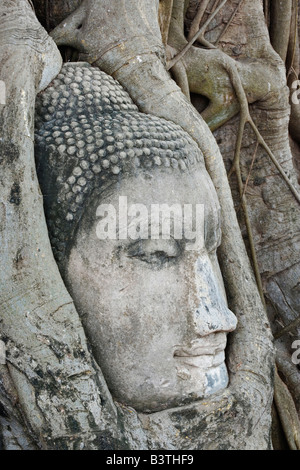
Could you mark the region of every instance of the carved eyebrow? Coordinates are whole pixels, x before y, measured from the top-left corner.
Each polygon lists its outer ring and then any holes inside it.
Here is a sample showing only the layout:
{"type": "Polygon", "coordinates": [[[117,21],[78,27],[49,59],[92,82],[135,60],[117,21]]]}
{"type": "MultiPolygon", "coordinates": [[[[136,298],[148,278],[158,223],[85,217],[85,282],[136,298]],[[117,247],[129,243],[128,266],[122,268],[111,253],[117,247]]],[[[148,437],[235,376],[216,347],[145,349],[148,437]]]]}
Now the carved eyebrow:
{"type": "MultiPolygon", "coordinates": [[[[147,219],[148,221],[148,238],[138,238],[147,240],[149,239],[154,240],[164,240],[166,239],[162,238],[161,225],[161,221],[160,219],[159,228],[159,238],[152,238],[153,233],[152,233],[151,229],[152,225],[151,214],[150,212],[150,216],[146,218],[141,218],[140,221],[141,223],[146,222],[147,219]]],[[[121,233],[120,230],[119,224],[117,224],[116,232],[117,236],[121,233]]],[[[172,236],[172,232],[174,232],[173,228],[171,225],[170,232],[170,238],[176,239],[172,236]]],[[[184,233],[182,230],[181,238],[178,238],[178,240],[185,240],[184,233]]],[[[171,224],[173,221],[177,219],[172,213],[171,218],[171,224]]],[[[127,230],[129,226],[127,224],[127,230]]]]}

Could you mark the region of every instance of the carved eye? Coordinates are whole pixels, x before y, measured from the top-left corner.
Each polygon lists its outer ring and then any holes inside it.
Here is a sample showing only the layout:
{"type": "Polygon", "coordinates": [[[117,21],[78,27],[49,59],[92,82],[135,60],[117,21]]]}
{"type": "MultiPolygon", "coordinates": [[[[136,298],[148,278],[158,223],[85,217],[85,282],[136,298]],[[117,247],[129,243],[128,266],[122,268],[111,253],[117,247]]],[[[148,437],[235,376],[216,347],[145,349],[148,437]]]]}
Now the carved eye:
{"type": "Polygon", "coordinates": [[[127,256],[131,258],[135,258],[150,265],[152,267],[159,268],[168,265],[173,264],[179,256],[181,252],[180,246],[175,240],[171,238],[170,240],[139,240],[129,246],[127,250],[127,256]]]}

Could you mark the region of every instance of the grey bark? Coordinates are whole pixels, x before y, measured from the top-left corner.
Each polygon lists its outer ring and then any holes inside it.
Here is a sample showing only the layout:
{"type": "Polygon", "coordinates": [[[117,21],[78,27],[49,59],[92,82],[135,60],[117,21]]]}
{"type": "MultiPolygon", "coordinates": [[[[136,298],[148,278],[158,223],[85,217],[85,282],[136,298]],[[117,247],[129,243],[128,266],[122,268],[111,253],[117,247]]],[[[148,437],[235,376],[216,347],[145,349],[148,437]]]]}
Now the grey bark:
{"type": "Polygon", "coordinates": [[[292,6],[293,0],[285,0],[285,2],[278,0],[273,0],[271,3],[271,22],[270,33],[271,41],[275,51],[280,55],[281,59],[285,62],[287,54],[289,42],[291,20],[292,6]]]}
{"type": "Polygon", "coordinates": [[[79,7],[83,0],[69,0],[65,1],[57,0],[51,0],[50,2],[47,0],[32,0],[33,5],[37,16],[42,25],[48,32],[54,28],[58,24],[64,20],[66,16],[79,7]]]}

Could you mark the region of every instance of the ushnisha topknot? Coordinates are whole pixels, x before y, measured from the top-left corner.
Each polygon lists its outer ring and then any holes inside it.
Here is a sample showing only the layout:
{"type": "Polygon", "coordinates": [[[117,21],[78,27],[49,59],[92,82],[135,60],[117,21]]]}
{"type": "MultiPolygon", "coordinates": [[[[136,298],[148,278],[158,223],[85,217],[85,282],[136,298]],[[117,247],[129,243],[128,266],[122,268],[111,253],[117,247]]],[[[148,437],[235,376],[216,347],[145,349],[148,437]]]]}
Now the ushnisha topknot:
{"type": "Polygon", "coordinates": [[[99,189],[108,181],[117,181],[126,173],[133,174],[142,169],[161,168],[172,168],[185,171],[196,163],[204,165],[203,157],[197,145],[187,133],[176,124],[154,116],[141,113],[131,99],[127,92],[110,76],[86,63],[66,63],[62,68],[60,73],[45,91],[38,95],[36,106],[35,139],[35,152],[39,179],[44,199],[44,203],[50,238],[54,253],[58,263],[66,256],[87,200],[95,188],[99,189]]]}

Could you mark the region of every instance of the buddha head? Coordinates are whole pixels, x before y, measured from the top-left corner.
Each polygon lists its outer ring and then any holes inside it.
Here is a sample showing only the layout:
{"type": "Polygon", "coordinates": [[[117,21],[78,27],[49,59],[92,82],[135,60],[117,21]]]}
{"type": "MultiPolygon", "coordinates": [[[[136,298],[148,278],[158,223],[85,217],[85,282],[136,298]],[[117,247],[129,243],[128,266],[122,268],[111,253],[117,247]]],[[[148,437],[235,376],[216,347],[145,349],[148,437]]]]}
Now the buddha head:
{"type": "Polygon", "coordinates": [[[228,384],[225,354],[227,334],[236,328],[236,318],[228,308],[217,256],[217,249],[221,240],[219,203],[214,187],[206,171],[202,154],[192,139],[179,127],[171,122],[140,113],[127,94],[112,78],[86,64],[65,64],[60,74],[46,91],[40,95],[37,106],[36,139],[37,167],[45,203],[45,209],[51,243],[63,277],[80,315],[91,347],[114,399],[141,412],[155,412],[201,399],[224,390],[228,384]]]}

